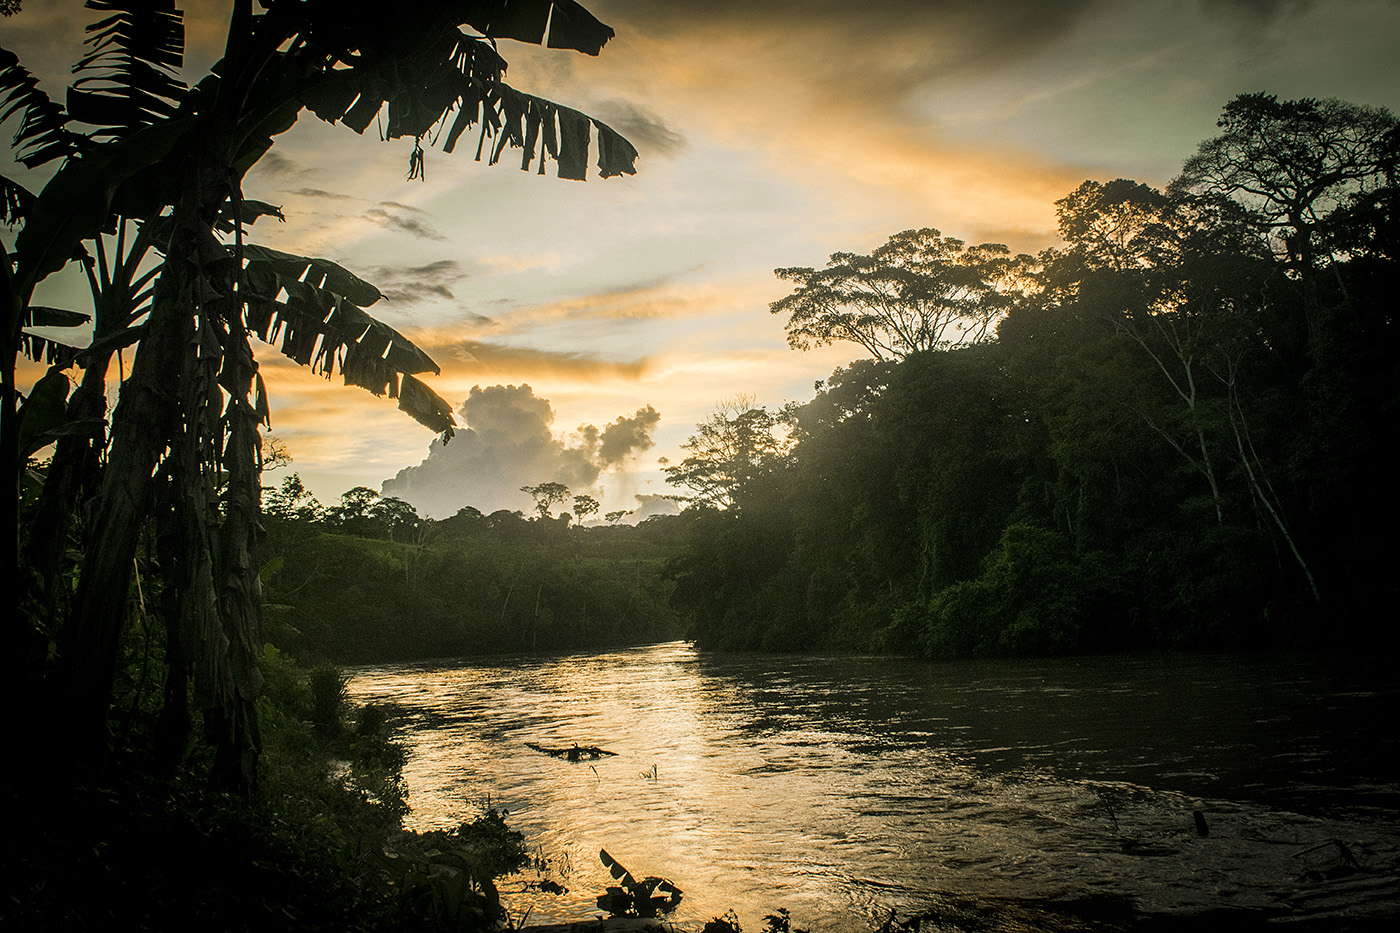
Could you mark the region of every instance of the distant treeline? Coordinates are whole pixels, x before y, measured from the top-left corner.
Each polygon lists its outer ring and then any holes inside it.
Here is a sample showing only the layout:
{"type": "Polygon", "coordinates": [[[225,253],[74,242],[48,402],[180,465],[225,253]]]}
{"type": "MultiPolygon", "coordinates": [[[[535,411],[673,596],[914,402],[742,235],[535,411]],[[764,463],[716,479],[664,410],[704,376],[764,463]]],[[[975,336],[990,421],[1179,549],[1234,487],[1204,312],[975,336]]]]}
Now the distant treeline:
{"type": "MultiPolygon", "coordinates": [[[[845,340],[871,356],[836,371],[808,402],[772,411],[743,397],[723,401],[665,472],[691,504],[681,515],[629,527],[572,528],[548,513],[569,491],[555,483],[531,488],[540,517],[466,510],[445,522],[422,522],[406,504],[362,489],[311,517],[294,482],[267,498],[268,525],[282,565],[269,578],[267,615],[275,643],[297,653],[352,661],[482,652],[587,648],[685,635],[712,649],[894,651],[937,657],[1080,652],[1148,647],[1376,647],[1393,641],[1397,488],[1391,468],[1400,386],[1395,294],[1400,293],[1400,128],[1390,112],[1332,101],[1285,101],[1255,93],[1227,104],[1219,127],[1165,192],[1132,181],[1086,182],[1057,203],[1063,246],[1029,257],[997,244],[968,245],[930,228],[900,232],[869,256],[837,252],[826,267],[776,270],[797,288],[772,306],[797,349],[845,340]]],[[[574,498],[580,516],[598,511],[587,496],[574,498]]]]}
{"type": "Polygon", "coordinates": [[[1058,203],[1064,247],[1017,258],[995,244],[969,248],[930,229],[899,234],[873,256],[835,255],[826,270],[778,270],[800,287],[771,310],[787,314],[793,346],[852,340],[875,356],[837,371],[810,402],[773,412],[746,404],[722,406],[686,445],[691,456],[667,472],[691,494],[685,553],[673,562],[674,596],[700,646],[725,649],[911,651],[938,657],[1075,652],[1150,646],[1221,647],[1308,645],[1362,649],[1393,639],[1397,498],[1393,455],[1400,388],[1396,311],[1400,282],[1396,120],[1389,112],[1328,101],[1291,101],[1249,94],[1227,106],[1221,128],[1165,193],[1130,181],[1088,182],[1058,203]]]}
{"type": "Polygon", "coordinates": [[[571,527],[566,518],[526,519],[517,512],[503,511],[485,515],[470,507],[443,521],[421,520],[407,503],[361,488],[349,491],[338,505],[323,510],[310,501],[295,474],[266,497],[264,521],[268,531],[263,577],[265,636],[297,657],[356,663],[514,652],[574,650],[653,642],[679,637],[678,617],[669,604],[670,583],[663,578],[664,564],[678,552],[674,527],[653,520],[634,526],[571,527]]]}

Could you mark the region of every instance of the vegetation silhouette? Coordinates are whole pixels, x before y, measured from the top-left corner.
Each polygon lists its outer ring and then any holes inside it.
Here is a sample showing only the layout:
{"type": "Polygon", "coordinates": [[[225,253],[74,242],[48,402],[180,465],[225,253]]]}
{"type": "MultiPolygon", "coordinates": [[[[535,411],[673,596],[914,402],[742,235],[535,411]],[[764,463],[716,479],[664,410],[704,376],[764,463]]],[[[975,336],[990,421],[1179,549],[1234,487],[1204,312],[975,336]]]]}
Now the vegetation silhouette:
{"type": "Polygon", "coordinates": [[[269,405],[249,339],[256,335],[311,370],[398,399],[400,408],[449,439],[452,409],[416,377],[438,368],[421,350],[362,310],[382,297],[379,290],[327,259],[293,256],[246,242],[247,227],[277,209],[242,197],[241,179],[305,110],[361,134],[388,105],[384,137],[415,139],[410,176],[423,173],[422,139],[436,129],[449,153],[467,128],[478,129],[477,156],[499,161],[507,145],[524,149],[523,169],[552,160],[563,178],[582,178],[591,139],[604,177],[633,171],[635,149],[603,123],[505,85],[498,40],[514,39],[595,54],[614,33],[571,0],[555,2],[430,2],[387,16],[382,4],[267,2],[258,14],[250,0],[233,5],[222,61],[192,87],[180,80],[184,22],[172,2],[91,0],[101,14],[65,108],[49,98],[10,52],[0,62],[4,112],[22,118],[15,145],[26,167],[63,160],[37,197],[6,179],[7,220],[19,223],[15,256],[3,255],[6,306],[3,431],[6,475],[5,564],[19,566],[20,423],[30,423],[26,436],[60,441],[37,499],[59,523],[30,526],[40,539],[20,621],[10,629],[11,644],[26,661],[26,689],[47,690],[77,738],[62,749],[80,767],[98,767],[108,746],[107,722],[127,611],[126,593],[141,569],[141,540],[159,541],[160,561],[147,561],[144,572],[158,576],[169,675],[160,746],[175,767],[192,717],[183,707],[190,676],[222,785],[250,789],[256,780],[256,731],[260,427],[269,405]],[[98,340],[84,353],[86,388],[66,413],[63,370],[77,352],[24,330],[56,316],[29,306],[35,286],[77,257],[88,265],[98,340]],[[105,366],[112,350],[130,343],[137,349],[107,434],[100,429],[105,366]],[[20,417],[12,373],[20,349],[57,367],[20,417]],[[80,529],[65,521],[81,504],[89,516],[80,529]]]}
{"type": "MultiPolygon", "coordinates": [[[[454,427],[451,408],[418,377],[439,370],[416,345],[366,312],[382,293],[339,264],[251,243],[252,226],[281,210],[243,195],[242,178],[306,112],[361,134],[384,112],[383,137],[414,140],[407,176],[424,177],[426,138],[451,153],[468,129],[476,132],[475,156],[495,164],[509,147],[522,151],[522,167],[582,181],[594,151],[599,177],[633,173],[636,149],[601,121],[506,85],[499,45],[506,39],[596,55],[614,32],[573,0],[427,0],[400,8],[366,0],[233,0],[221,59],[192,85],[184,81],[184,18],[172,0],[87,0],[96,17],[63,104],[50,96],[11,50],[0,49],[0,119],[17,121],[14,154],[24,168],[53,172],[37,193],[20,178],[0,177],[0,202],[15,248],[0,244],[0,465],[0,554],[17,610],[5,618],[3,648],[12,665],[4,698],[34,773],[5,779],[5,802],[23,814],[0,871],[15,885],[5,919],[26,927],[90,926],[98,915],[138,927],[483,928],[501,919],[492,879],[515,864],[496,813],[435,839],[402,834],[401,754],[389,740],[385,715],[362,711],[351,728],[338,671],[297,672],[261,638],[261,588],[278,566],[266,560],[260,481],[269,405],[251,339],[257,337],[313,371],[397,400],[399,408],[448,440],[454,427]],[[36,306],[36,287],[73,263],[88,280],[92,307],[83,311],[36,306]],[[114,411],[106,412],[107,376],[114,354],[135,350],[114,411]],[[49,372],[23,397],[15,378],[19,355],[50,364],[49,372]],[[90,325],[94,339],[84,348],[35,330],[90,325]],[[176,859],[205,876],[175,867],[153,887],[152,875],[176,859]],[[31,459],[49,443],[56,449],[45,464],[31,459]],[[75,364],[84,371],[74,392],[68,374],[75,364]]],[[[389,528],[390,544],[421,548],[417,516],[403,503],[358,492],[341,503],[334,520],[352,529],[389,528]]],[[[314,514],[299,480],[280,489],[271,509],[294,521],[314,514]]],[[[25,15],[10,1],[0,13],[25,15]]]]}
{"type": "Polygon", "coordinates": [[[785,315],[793,347],[852,340],[873,356],[837,370],[810,401],[772,414],[753,404],[698,425],[685,462],[666,472],[704,508],[686,510],[687,551],[672,564],[676,605],[701,647],[733,649],[904,651],[938,657],[1066,653],[1144,647],[1299,647],[1373,650],[1395,639],[1382,620],[1397,593],[1380,546],[1397,516],[1396,486],[1384,475],[1385,442],[1400,389],[1395,362],[1395,210],[1400,131],[1393,113],[1339,102],[1245,94],[1226,105],[1219,127],[1164,192],[1131,180],[1088,181],[1057,203],[1063,245],[1031,259],[979,246],[998,274],[984,274],[974,252],[930,229],[901,233],[868,258],[838,252],[826,270],[778,269],[797,289],[770,309],[785,315]],[[740,435],[744,419],[760,419],[786,442],[744,469],[721,438],[740,435]]]}
{"type": "Polygon", "coordinates": [[[294,474],[266,493],[264,550],[269,556],[262,575],[266,635],[300,658],[360,663],[542,651],[584,650],[668,640],[684,635],[677,615],[671,606],[667,562],[681,553],[678,525],[659,517],[634,525],[570,525],[558,519],[503,511],[488,516],[469,506],[441,521],[422,519],[406,504],[361,488],[346,491],[339,506],[320,507],[294,474]],[[352,509],[344,503],[363,501],[369,505],[352,509]]]}
{"type": "Polygon", "coordinates": [[[980,342],[989,335],[991,326],[1022,293],[1033,261],[1029,255],[1012,255],[1004,244],[983,244],[971,247],[932,228],[899,232],[868,256],[845,253],[834,253],[825,269],[787,268],[775,270],[778,278],[798,283],[794,293],[769,305],[772,314],[787,315],[786,329],[790,346],[803,350],[840,341],[855,342],[877,360],[902,359],[912,353],[945,348],[955,344],[980,342]]]}

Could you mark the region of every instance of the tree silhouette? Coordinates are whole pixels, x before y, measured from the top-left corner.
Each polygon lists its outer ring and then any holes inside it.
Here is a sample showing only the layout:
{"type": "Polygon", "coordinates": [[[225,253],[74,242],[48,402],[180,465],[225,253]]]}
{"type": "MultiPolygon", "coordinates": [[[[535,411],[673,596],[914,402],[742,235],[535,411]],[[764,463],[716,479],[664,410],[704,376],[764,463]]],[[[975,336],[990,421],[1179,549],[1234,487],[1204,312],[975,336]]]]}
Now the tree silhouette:
{"type": "Polygon", "coordinates": [[[574,497],[573,503],[574,513],[579,522],[583,521],[589,516],[598,512],[600,508],[598,501],[592,497],[587,495],[579,495],[574,497]]]}
{"type": "Polygon", "coordinates": [[[790,440],[779,419],[762,406],[755,406],[752,396],[738,396],[721,402],[705,421],[697,425],[697,431],[681,447],[689,453],[680,464],[665,467],[667,482],[691,490],[687,500],[713,508],[726,509],[734,506],[748,484],[774,469],[788,449],[790,440]]]}
{"type": "Polygon", "coordinates": [[[1188,159],[1172,187],[1176,190],[1229,195],[1255,210],[1291,264],[1307,270],[1326,257],[1319,251],[1319,234],[1335,210],[1392,183],[1400,164],[1399,123],[1390,110],[1353,104],[1333,99],[1280,101],[1275,94],[1241,94],[1226,105],[1218,122],[1222,133],[1201,143],[1197,154],[1188,159]]]}
{"type": "Polygon", "coordinates": [[[571,494],[569,488],[565,485],[554,481],[533,486],[523,486],[519,489],[535,499],[535,506],[542,520],[550,517],[550,510],[554,504],[566,501],[571,494]]]}
{"type": "MultiPolygon", "coordinates": [[[[257,754],[257,576],[252,547],[258,531],[260,432],[269,408],[249,337],[259,335],[305,366],[399,400],[399,407],[447,438],[452,428],[451,408],[416,377],[438,369],[418,348],[362,310],[380,297],[378,290],[331,262],[258,248],[245,241],[248,224],[274,210],[242,197],[241,179],[304,110],[361,134],[388,105],[386,138],[415,138],[410,175],[424,172],[422,137],[438,138],[450,153],[466,129],[478,128],[477,155],[496,163],[508,146],[524,150],[522,169],[553,160],[560,178],[583,179],[592,141],[601,177],[633,172],[634,148],[602,122],[506,86],[497,41],[510,39],[595,54],[614,33],[572,0],[428,0],[393,10],[370,0],[267,0],[234,2],[222,61],[193,87],[178,79],[184,44],[182,19],[172,0],[88,0],[101,15],[64,110],[45,95],[14,55],[0,49],[0,114],[20,117],[17,152],[26,167],[65,160],[37,197],[10,179],[3,180],[5,220],[22,224],[12,253],[0,255],[5,336],[0,444],[7,487],[17,492],[21,464],[14,370],[17,352],[65,363],[55,345],[25,331],[49,316],[30,304],[35,285],[79,255],[96,255],[99,285],[100,339],[86,353],[93,362],[120,346],[137,343],[135,360],[111,420],[111,438],[88,441],[107,461],[90,505],[83,561],[67,623],[31,618],[8,633],[32,657],[47,631],[57,639],[64,715],[78,734],[71,747],[90,764],[107,747],[106,720],[137,544],[152,514],[160,519],[171,675],[163,729],[168,750],[184,747],[186,678],[192,675],[217,754],[215,777],[226,787],[250,786],[257,754]],[[163,256],[154,278],[132,278],[142,256],[154,246],[163,256]],[[114,229],[122,276],[111,275],[101,237],[114,229]]],[[[5,495],[5,565],[18,564],[16,495],[5,495]]]]}
{"type": "Polygon", "coordinates": [[[855,342],[878,360],[901,359],[915,352],[980,341],[1023,289],[1030,256],[1013,255],[1000,243],[968,247],[962,240],[944,237],[934,228],[898,232],[870,255],[834,253],[824,270],[794,267],[774,270],[778,278],[798,284],[794,293],[770,305],[771,313],[790,316],[785,327],[790,345],[800,350],[841,341],[855,342]]]}

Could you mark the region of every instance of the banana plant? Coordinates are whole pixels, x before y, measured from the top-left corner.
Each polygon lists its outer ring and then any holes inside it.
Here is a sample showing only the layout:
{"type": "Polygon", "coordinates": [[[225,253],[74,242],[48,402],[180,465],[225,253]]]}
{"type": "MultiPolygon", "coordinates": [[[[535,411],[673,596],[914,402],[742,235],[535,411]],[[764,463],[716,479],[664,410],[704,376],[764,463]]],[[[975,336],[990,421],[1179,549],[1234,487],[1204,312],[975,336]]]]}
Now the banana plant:
{"type": "MultiPolygon", "coordinates": [[[[614,33],[573,0],[422,0],[407,7],[360,0],[259,0],[234,0],[222,61],[192,87],[176,77],[183,62],[183,24],[172,0],[87,0],[104,17],[95,24],[65,111],[42,95],[16,60],[0,58],[0,109],[23,113],[20,160],[65,160],[37,197],[4,182],[5,215],[22,220],[14,256],[3,257],[6,334],[19,332],[35,286],[108,235],[132,223],[138,245],[160,256],[153,278],[141,282],[143,320],[119,315],[88,351],[91,359],[131,339],[136,355],[112,419],[101,482],[93,496],[82,570],[60,644],[60,713],[79,731],[74,747],[88,764],[101,761],[124,605],[138,540],[152,515],[160,515],[170,557],[160,568],[177,611],[167,697],[184,697],[180,677],[191,674],[217,749],[216,778],[229,787],[250,788],[256,765],[256,573],[251,553],[257,532],[261,432],[269,408],[249,338],[261,336],[312,369],[397,399],[401,408],[445,437],[452,427],[450,408],[417,377],[438,370],[418,348],[363,310],[379,293],[346,271],[319,260],[276,253],[245,242],[245,227],[261,210],[242,195],[241,179],[305,110],[361,134],[387,106],[386,138],[414,138],[410,176],[426,170],[422,141],[440,138],[449,153],[468,129],[477,128],[476,158],[497,162],[507,148],[523,149],[522,169],[554,162],[560,178],[583,179],[592,144],[600,177],[632,173],[637,151],[610,127],[568,108],[519,92],[504,83],[499,41],[509,39],[596,54],[614,33]]],[[[173,749],[189,717],[176,708],[168,718],[173,749]]],[[[13,386],[13,355],[1,361],[13,386]]],[[[7,410],[3,430],[15,433],[7,410]]]]}

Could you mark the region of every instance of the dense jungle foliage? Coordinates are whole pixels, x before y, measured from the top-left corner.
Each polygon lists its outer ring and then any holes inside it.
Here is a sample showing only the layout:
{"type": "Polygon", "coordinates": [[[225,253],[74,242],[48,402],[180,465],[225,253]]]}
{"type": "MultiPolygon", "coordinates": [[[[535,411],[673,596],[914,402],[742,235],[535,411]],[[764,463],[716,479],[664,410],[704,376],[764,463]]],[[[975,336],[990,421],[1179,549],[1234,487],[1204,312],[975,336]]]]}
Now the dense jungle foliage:
{"type": "MultiPolygon", "coordinates": [[[[595,56],[615,33],[573,0],[424,0],[396,9],[358,0],[232,0],[221,59],[203,76],[186,70],[184,16],[173,0],[86,0],[92,19],[69,87],[52,97],[11,48],[0,47],[0,119],[13,134],[14,169],[0,176],[0,419],[0,554],[10,606],[0,630],[10,742],[29,764],[0,778],[0,797],[13,815],[0,866],[0,926],[9,929],[485,929],[502,921],[493,879],[523,864],[523,840],[490,811],[450,833],[403,833],[402,759],[380,710],[348,711],[335,668],[299,669],[265,639],[261,602],[267,535],[259,505],[269,406],[253,337],[315,372],[396,400],[400,410],[447,438],[454,428],[450,406],[418,378],[439,368],[421,349],[366,311],[383,293],[335,262],[260,247],[251,229],[280,208],[244,196],[243,178],[305,114],[361,135],[375,124],[381,139],[412,140],[409,177],[424,175],[424,139],[450,154],[459,141],[494,165],[508,148],[524,152],[522,167],[577,180],[633,173],[636,149],[603,122],[505,84],[507,39],[595,56]],[[64,269],[87,286],[91,301],[73,309],[42,306],[35,289],[64,269]],[[49,367],[31,387],[20,384],[20,357],[49,367]]],[[[0,16],[37,16],[34,1],[5,0],[0,16]]],[[[301,632],[273,624],[266,629],[320,654],[301,632]]],[[[350,559],[329,542],[298,552],[350,559]]],[[[545,588],[535,583],[543,629],[545,588]]]]}
{"type": "Polygon", "coordinates": [[[501,511],[487,516],[468,506],[444,521],[421,520],[407,504],[363,488],[348,491],[337,506],[321,510],[296,494],[300,480],[294,475],[267,496],[264,589],[264,624],[267,637],[303,658],[326,658],[345,663],[519,652],[575,650],[654,642],[681,637],[677,615],[669,603],[671,583],[663,574],[667,561],[680,553],[679,528],[661,517],[636,525],[573,526],[567,516],[526,519],[517,512],[501,511]]]}
{"type": "Polygon", "coordinates": [[[875,356],[837,370],[810,401],[783,409],[724,404],[686,445],[692,456],[667,472],[691,496],[686,553],[674,563],[675,597],[700,645],[720,649],[904,651],[940,657],[1097,651],[1153,646],[1223,648],[1302,646],[1366,650],[1393,643],[1395,487],[1390,464],[1400,390],[1396,189],[1400,134],[1390,112],[1331,101],[1285,101],[1257,93],[1226,106],[1219,136],[1207,141],[1166,193],[1131,181],[1087,182],[1058,203],[1063,246],[1030,258],[989,243],[972,249],[931,229],[901,233],[871,256],[834,255],[827,269],[777,270],[800,287],[771,310],[784,315],[794,348],[845,339],[875,356]]]}

